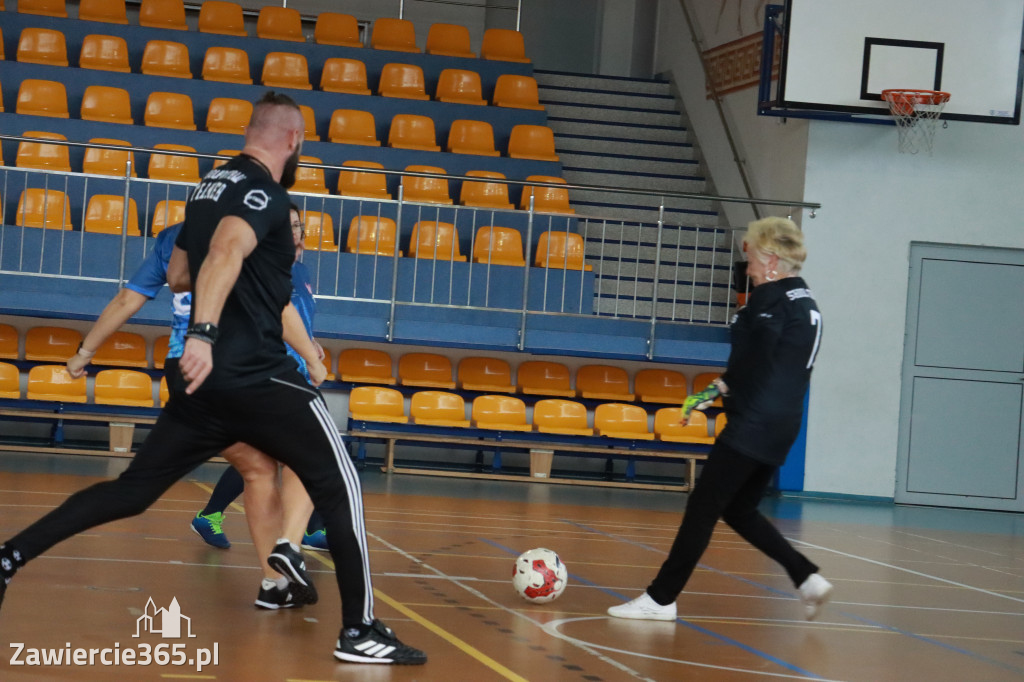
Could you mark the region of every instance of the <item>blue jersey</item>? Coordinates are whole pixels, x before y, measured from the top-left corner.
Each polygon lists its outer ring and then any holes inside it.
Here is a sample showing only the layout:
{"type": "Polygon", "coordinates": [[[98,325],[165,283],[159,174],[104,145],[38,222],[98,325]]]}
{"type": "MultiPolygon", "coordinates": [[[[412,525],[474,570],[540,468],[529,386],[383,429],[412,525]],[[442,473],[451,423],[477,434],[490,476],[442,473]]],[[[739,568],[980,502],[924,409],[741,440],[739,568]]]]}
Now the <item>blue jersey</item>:
{"type": "MultiPolygon", "coordinates": [[[[307,332],[312,339],[313,335],[313,318],[315,311],[315,303],[308,269],[303,263],[296,261],[292,268],[292,281],[293,287],[291,297],[291,302],[299,313],[307,332]]],[[[308,368],[304,359],[291,347],[286,344],[287,352],[299,363],[299,370],[308,381],[309,377],[308,368]]]]}

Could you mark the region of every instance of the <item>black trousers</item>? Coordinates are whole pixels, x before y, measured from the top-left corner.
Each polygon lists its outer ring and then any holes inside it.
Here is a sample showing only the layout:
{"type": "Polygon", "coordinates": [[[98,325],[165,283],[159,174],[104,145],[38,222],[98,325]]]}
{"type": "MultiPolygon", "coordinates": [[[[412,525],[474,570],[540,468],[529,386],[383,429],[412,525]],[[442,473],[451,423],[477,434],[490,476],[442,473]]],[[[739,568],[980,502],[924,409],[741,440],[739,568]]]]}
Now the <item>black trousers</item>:
{"type": "Polygon", "coordinates": [[[795,586],[799,586],[808,576],[818,571],[818,567],[797,551],[758,510],[758,505],[777,467],[759,462],[740,453],[719,441],[713,447],[687,503],[683,520],[668,557],[647,592],[655,602],[665,605],[673,603],[682,591],[709,543],[716,523],[721,518],[749,543],[783,566],[795,586]]]}
{"type": "Polygon", "coordinates": [[[373,621],[373,599],[360,484],[356,472],[323,398],[294,371],[250,386],[228,390],[202,390],[190,396],[175,390],[130,466],[116,479],[97,484],[74,494],[58,507],[9,541],[29,561],[65,539],[100,524],[142,513],[189,471],[235,442],[244,441],[293,469],[305,486],[316,508],[323,515],[341,597],[343,627],[356,627],[373,621]]]}

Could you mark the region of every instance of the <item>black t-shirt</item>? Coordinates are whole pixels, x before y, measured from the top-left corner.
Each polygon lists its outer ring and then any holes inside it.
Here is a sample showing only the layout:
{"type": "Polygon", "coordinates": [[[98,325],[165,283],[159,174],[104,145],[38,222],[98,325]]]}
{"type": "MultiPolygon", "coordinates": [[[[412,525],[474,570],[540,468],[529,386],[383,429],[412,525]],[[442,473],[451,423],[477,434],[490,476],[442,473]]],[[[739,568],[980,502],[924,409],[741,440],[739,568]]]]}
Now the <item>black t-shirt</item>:
{"type": "MultiPolygon", "coordinates": [[[[231,388],[249,385],[298,367],[296,362],[287,355],[282,336],[281,315],[292,291],[291,268],[295,258],[295,249],[290,222],[290,199],[285,189],[272,178],[264,167],[246,155],[240,155],[208,173],[193,192],[186,205],[184,225],[175,245],[187,251],[191,281],[197,282],[199,269],[207,255],[211,238],[220,221],[227,216],[236,216],[246,221],[253,230],[258,241],[257,246],[243,262],[239,276],[225,303],[219,322],[220,337],[213,347],[213,370],[200,388],[231,388]]],[[[194,292],[192,310],[194,314],[200,299],[194,292]]]]}
{"type": "Polygon", "coordinates": [[[769,464],[782,465],[800,430],[804,402],[814,361],[821,340],[822,318],[804,280],[797,276],[763,284],[752,289],[747,305],[737,313],[731,326],[731,349],[727,369],[722,378],[729,390],[729,395],[722,398],[729,422],[719,437],[723,442],[746,456],[769,464]]]}

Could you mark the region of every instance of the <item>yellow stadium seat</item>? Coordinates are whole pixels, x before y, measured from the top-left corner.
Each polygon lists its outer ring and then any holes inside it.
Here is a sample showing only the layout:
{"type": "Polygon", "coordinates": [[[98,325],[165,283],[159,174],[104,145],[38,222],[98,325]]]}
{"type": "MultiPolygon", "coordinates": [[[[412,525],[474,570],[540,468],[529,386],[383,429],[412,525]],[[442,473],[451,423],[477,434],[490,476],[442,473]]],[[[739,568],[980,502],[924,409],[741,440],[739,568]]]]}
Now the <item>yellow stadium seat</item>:
{"type": "MultiPolygon", "coordinates": [[[[552,187],[540,187],[529,185],[523,188],[520,204],[521,209],[528,210],[530,197],[534,197],[534,208],[535,212],[573,214],[576,213],[569,204],[569,194],[567,189],[552,187]]],[[[552,176],[531,175],[525,179],[528,181],[556,184],[567,184],[564,179],[552,176]]]]}
{"type": "Polygon", "coordinates": [[[679,423],[681,419],[681,410],[677,407],[666,407],[658,410],[655,415],[654,431],[659,440],[670,442],[709,444],[714,443],[714,437],[709,436],[706,417],[703,412],[694,410],[690,414],[687,425],[683,426],[679,423]]]}
{"type": "Polygon", "coordinates": [[[489,123],[482,121],[459,119],[452,122],[447,143],[447,151],[453,153],[470,154],[494,157],[501,155],[495,150],[493,128],[489,123]]]}
{"type": "Polygon", "coordinates": [[[278,87],[308,90],[313,89],[309,79],[307,60],[303,55],[295,53],[279,52],[271,52],[265,56],[261,80],[262,84],[267,87],[278,87]]]}
{"type": "Polygon", "coordinates": [[[476,54],[471,49],[469,29],[465,26],[445,23],[435,23],[430,26],[426,44],[426,52],[430,54],[466,58],[475,58],[476,54]]]}
{"type": "Polygon", "coordinates": [[[377,139],[376,126],[373,114],[367,111],[346,109],[337,109],[332,114],[328,136],[331,142],[369,146],[380,146],[381,142],[377,139]]]}
{"type": "Polygon", "coordinates": [[[311,250],[334,252],[339,250],[334,235],[333,219],[329,213],[313,211],[301,211],[301,217],[306,229],[304,248],[311,250]]]}
{"type": "Polygon", "coordinates": [[[50,326],[31,327],[25,334],[25,360],[36,362],[64,362],[77,352],[78,347],[83,338],[82,334],[76,330],[62,327],[50,326]]]}
{"type": "MultiPolygon", "coordinates": [[[[365,215],[354,217],[350,223],[346,251],[350,253],[366,254],[386,256],[394,256],[397,243],[397,229],[395,221],[390,218],[365,215]]],[[[400,250],[397,255],[403,256],[400,250]]]]}
{"type": "Polygon", "coordinates": [[[185,94],[166,92],[152,92],[147,99],[144,116],[146,126],[188,130],[196,130],[191,98],[185,94]]]}
{"type": "MultiPolygon", "coordinates": [[[[200,179],[199,173],[198,158],[193,156],[161,154],[151,154],[147,174],[150,179],[175,181],[193,183],[198,183],[200,179]]],[[[196,152],[191,146],[161,143],[154,145],[153,149],[184,152],[196,152]]]]}
{"type": "Polygon", "coordinates": [[[245,29],[242,7],[238,3],[221,0],[205,0],[201,5],[198,26],[200,32],[244,37],[248,34],[245,29]]]}
{"type": "Polygon", "coordinates": [[[192,78],[188,48],[184,43],[161,40],[151,40],[146,43],[143,53],[141,65],[141,72],[147,75],[162,76],[178,78],[192,78]]]}
{"type": "Polygon", "coordinates": [[[439,221],[419,221],[414,225],[411,237],[409,251],[411,257],[422,259],[440,260],[464,262],[468,259],[460,253],[458,236],[455,226],[450,223],[439,221]]]}
{"type": "Polygon", "coordinates": [[[321,11],[317,16],[314,32],[314,40],[317,44],[350,47],[364,47],[360,38],[358,22],[354,16],[347,14],[321,11]]]}
{"type": "Polygon", "coordinates": [[[435,127],[433,119],[427,116],[412,114],[396,114],[392,119],[388,140],[388,146],[395,148],[428,151],[440,151],[440,147],[436,143],[435,127]]]}
{"type": "Polygon", "coordinates": [[[485,357],[465,357],[459,363],[457,373],[458,381],[462,389],[485,392],[514,393],[515,389],[511,379],[511,368],[508,362],[497,358],[485,357]]]}
{"type": "Polygon", "coordinates": [[[60,118],[70,118],[68,109],[66,89],[62,83],[56,81],[32,79],[24,79],[19,88],[16,106],[16,113],[22,114],[60,118]]]}
{"type": "Polygon", "coordinates": [[[393,385],[397,382],[393,374],[392,360],[386,352],[373,349],[351,348],[342,351],[339,355],[338,362],[338,371],[342,381],[360,383],[371,383],[393,385]]]}
{"type": "Polygon", "coordinates": [[[326,92],[365,95],[372,94],[367,85],[367,77],[365,64],[360,60],[336,57],[327,59],[323,66],[320,89],[326,92]]]}
{"type": "MultiPolygon", "coordinates": [[[[121,234],[124,223],[124,196],[101,194],[90,196],[86,209],[84,221],[84,231],[89,232],[109,234],[121,234]]],[[[129,203],[127,230],[127,236],[140,236],[137,206],[135,200],[130,198],[129,203]]]]}
{"type": "Polygon", "coordinates": [[[538,86],[536,81],[533,77],[513,74],[502,74],[497,79],[492,101],[495,106],[513,108],[536,110],[543,110],[544,108],[539,101],[538,86]]]}
{"type": "Polygon", "coordinates": [[[536,402],[533,407],[533,423],[538,432],[565,435],[578,435],[589,436],[593,435],[593,430],[588,427],[587,409],[582,403],[561,399],[544,399],[536,402]]]}
{"type": "Polygon", "coordinates": [[[183,0],[142,0],[139,12],[139,22],[140,26],[170,29],[175,30],[188,30],[183,0]]]}
{"type": "Polygon", "coordinates": [[[166,380],[166,376],[161,377],[159,393],[160,403],[161,408],[166,404],[169,399],[169,391],[166,380]]]}
{"type": "Polygon", "coordinates": [[[65,193],[57,190],[47,190],[36,188],[28,188],[21,193],[16,211],[16,226],[69,230],[73,229],[70,214],[70,208],[65,193]]]}
{"type": "MultiPolygon", "coordinates": [[[[697,393],[705,389],[717,378],[722,374],[720,373],[711,372],[709,373],[700,373],[695,376],[693,382],[693,392],[697,393]]],[[[722,407],[723,403],[721,397],[717,397],[712,403],[712,406],[717,407],[722,407]]]]}
{"type": "Polygon", "coordinates": [[[576,393],[571,386],[570,370],[564,364],[547,361],[525,361],[519,365],[517,372],[519,392],[528,395],[542,395],[566,397],[574,397],[576,393]]]}
{"type": "Polygon", "coordinates": [[[157,203],[151,224],[151,232],[152,236],[156,236],[164,229],[183,222],[185,211],[185,202],[180,200],[162,200],[157,203]]]}
{"type": "MultiPolygon", "coordinates": [[[[444,178],[409,176],[403,175],[401,180],[402,196],[405,201],[412,202],[440,204],[449,205],[454,204],[449,195],[448,180],[444,178]]],[[[425,173],[446,174],[445,170],[439,167],[418,165],[410,165],[404,170],[419,173],[425,173]]]]}
{"type": "Polygon", "coordinates": [[[301,16],[298,10],[292,8],[272,6],[265,6],[260,9],[257,24],[257,36],[261,38],[281,40],[296,42],[306,42],[302,31],[301,16]]]}
{"type": "Polygon", "coordinates": [[[635,440],[653,440],[655,435],[648,430],[648,416],[646,411],[639,406],[616,403],[605,403],[597,407],[595,411],[594,423],[599,435],[603,436],[635,440]]]}
{"type": "Polygon", "coordinates": [[[212,46],[206,51],[202,68],[202,76],[204,80],[235,83],[249,85],[253,83],[250,72],[248,53],[241,49],[216,46],[212,46]]]}
{"type": "Polygon", "coordinates": [[[371,34],[371,47],[377,49],[404,52],[418,53],[421,51],[416,47],[415,38],[415,29],[413,23],[405,19],[386,18],[379,18],[374,22],[371,34]]]}
{"type": "Polygon", "coordinates": [[[11,399],[18,399],[20,396],[20,375],[18,369],[15,365],[4,362],[0,362],[0,398],[11,399]]]}
{"type": "Polygon", "coordinates": [[[128,56],[128,49],[125,39],[117,36],[91,34],[84,37],[79,58],[79,64],[80,68],[125,73],[131,72],[128,56]]]}
{"type": "Polygon", "coordinates": [[[665,403],[681,405],[687,396],[687,381],[685,376],[676,371],[660,369],[642,369],[635,374],[635,392],[643,402],[665,403]]]}
{"type": "Polygon", "coordinates": [[[579,270],[592,271],[592,266],[584,263],[584,245],[582,237],[575,233],[567,233],[563,231],[546,231],[540,235],[536,249],[534,265],[538,267],[545,267],[572,270],[579,270]]]}
{"type": "Polygon", "coordinates": [[[64,0],[18,0],[17,5],[17,9],[19,13],[32,14],[46,16],[68,18],[64,0]]]}
{"type": "Polygon", "coordinates": [[[38,365],[30,368],[29,373],[26,397],[31,400],[38,400],[74,403],[87,403],[87,385],[85,375],[74,380],[68,373],[64,365],[38,365]]]}
{"type": "MultiPolygon", "coordinates": [[[[68,146],[23,141],[18,144],[15,167],[71,172],[69,150],[68,146]]],[[[22,137],[57,140],[66,140],[66,136],[56,133],[37,131],[26,131],[22,137]]]]}
{"type": "Polygon", "coordinates": [[[153,348],[153,355],[154,367],[157,369],[163,369],[165,364],[166,357],[169,350],[169,335],[163,335],[154,339],[153,348]]]}
{"type": "Polygon", "coordinates": [[[337,377],[333,369],[333,362],[331,353],[328,349],[321,346],[324,356],[322,360],[322,363],[327,371],[325,377],[325,381],[335,381],[337,377]]]}
{"type": "MultiPolygon", "coordinates": [[[[99,175],[110,175],[124,177],[127,166],[127,162],[131,161],[131,177],[137,177],[137,171],[133,151],[127,149],[123,150],[107,149],[95,147],[87,147],[84,152],[83,161],[83,173],[99,175]]],[[[130,143],[122,140],[99,138],[92,138],[89,143],[130,147],[130,143]]]]}
{"type": "Polygon", "coordinates": [[[460,395],[438,391],[421,391],[414,394],[411,399],[410,412],[414,423],[425,425],[451,427],[470,427],[470,422],[465,417],[465,404],[463,399],[460,395]]]}
{"type": "Polygon", "coordinates": [[[473,71],[458,69],[445,69],[441,72],[435,94],[435,98],[440,101],[454,103],[478,105],[486,105],[487,103],[482,96],[482,88],[479,74],[473,71]]]}
{"type": "Polygon", "coordinates": [[[407,353],[399,358],[398,373],[399,382],[403,385],[445,389],[454,389],[456,385],[452,378],[453,374],[450,360],[446,356],[430,353],[407,353]]]}
{"type": "Polygon", "coordinates": [[[349,411],[352,419],[366,421],[392,423],[407,423],[409,418],[405,415],[403,394],[398,390],[375,386],[360,386],[352,389],[349,396],[349,411]]]}
{"type": "Polygon", "coordinates": [[[425,90],[425,81],[422,68],[416,65],[396,63],[384,64],[381,74],[378,87],[378,94],[385,97],[408,99],[425,101],[429,99],[425,90]]]}
{"type": "Polygon", "coordinates": [[[127,17],[125,0],[79,0],[78,19],[83,20],[125,25],[129,23],[127,17]]]}
{"type": "Polygon", "coordinates": [[[531,62],[525,55],[525,48],[523,36],[519,31],[493,28],[485,30],[482,44],[481,55],[484,59],[525,63],[531,62]]]}
{"type": "Polygon", "coordinates": [[[26,28],[21,31],[17,49],[16,58],[17,62],[26,63],[43,64],[57,66],[69,66],[65,36],[61,31],[41,28],[26,28]]]}
{"type": "Polygon", "coordinates": [[[18,333],[15,327],[8,324],[0,324],[0,358],[17,360],[19,356],[19,346],[18,333]]]}
{"type": "Polygon", "coordinates": [[[632,401],[636,397],[630,390],[628,373],[623,368],[606,365],[586,365],[579,368],[576,375],[576,389],[583,398],[610,400],[632,401]]]}
{"type": "Polygon", "coordinates": [[[497,395],[487,395],[474,398],[472,406],[472,420],[477,428],[492,430],[527,432],[532,431],[532,426],[527,421],[525,405],[522,400],[511,396],[497,395]]]}
{"type": "Polygon", "coordinates": [[[122,88],[95,85],[91,85],[86,88],[83,94],[80,116],[82,120],[91,121],[109,122],[130,125],[134,124],[131,111],[131,104],[129,92],[122,88]]]}
{"type": "Polygon", "coordinates": [[[304,119],[305,129],[305,141],[320,141],[320,138],[317,132],[315,113],[313,109],[306,105],[299,105],[299,107],[304,119]]]}
{"type": "MultiPolygon", "coordinates": [[[[380,199],[391,199],[391,194],[387,191],[386,174],[344,170],[339,173],[338,193],[342,196],[349,197],[360,197],[380,199]]],[[[341,164],[346,167],[359,168],[369,168],[383,170],[383,165],[379,163],[351,160],[341,164]]]]}
{"type": "Polygon", "coordinates": [[[97,365],[132,367],[147,367],[146,348],[146,342],[142,336],[135,333],[120,331],[115,331],[97,350],[90,363],[97,365]]]}
{"type": "Polygon", "coordinates": [[[485,226],[478,229],[474,244],[474,254],[473,261],[477,263],[522,267],[526,265],[523,253],[523,245],[520,232],[513,228],[493,226],[485,226]]]}
{"type": "MultiPolygon", "coordinates": [[[[294,192],[324,194],[328,194],[329,192],[325,185],[324,170],[325,169],[301,165],[296,169],[296,180],[290,191],[294,192]]],[[[308,156],[300,156],[300,164],[323,164],[322,160],[316,157],[308,156]]]]}
{"type": "Polygon", "coordinates": [[[512,158],[528,159],[532,160],[557,162],[559,158],[555,151],[554,135],[552,129],[546,126],[520,124],[514,126],[511,132],[508,148],[508,155],[512,158]]]}
{"type": "Polygon", "coordinates": [[[249,100],[217,97],[211,100],[206,121],[206,129],[210,132],[235,134],[244,135],[253,111],[253,105],[249,100]]]}
{"type": "Polygon", "coordinates": [[[725,413],[721,412],[716,416],[714,426],[714,434],[716,438],[720,434],[727,424],[727,417],[725,413]]]}
{"type": "MultiPolygon", "coordinates": [[[[221,149],[223,150],[218,150],[217,155],[222,156],[232,157],[237,156],[240,152],[240,150],[234,149],[221,149]]],[[[216,159],[213,164],[213,168],[217,168],[227,163],[227,159],[216,159]]]]}
{"type": "MultiPolygon", "coordinates": [[[[463,180],[460,192],[460,204],[473,207],[509,210],[514,208],[509,199],[507,184],[495,182],[478,182],[463,180]]],[[[466,176],[484,178],[490,180],[502,180],[506,177],[501,173],[489,171],[474,171],[467,171],[466,176]]]]}
{"type": "Polygon", "coordinates": [[[109,369],[98,372],[95,379],[94,391],[96,404],[145,407],[153,407],[152,384],[152,378],[144,372],[118,369],[109,369]]]}

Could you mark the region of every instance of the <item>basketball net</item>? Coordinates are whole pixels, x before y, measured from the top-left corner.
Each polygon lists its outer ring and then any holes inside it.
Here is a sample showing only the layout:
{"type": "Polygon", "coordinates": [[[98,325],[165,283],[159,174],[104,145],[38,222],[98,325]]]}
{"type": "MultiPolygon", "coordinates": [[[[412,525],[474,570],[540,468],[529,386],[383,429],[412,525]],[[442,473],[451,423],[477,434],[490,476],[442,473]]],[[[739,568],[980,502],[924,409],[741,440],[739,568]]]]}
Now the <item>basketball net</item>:
{"type": "Polygon", "coordinates": [[[915,154],[923,150],[931,156],[935,132],[939,117],[950,97],[949,93],[939,91],[900,89],[888,89],[882,91],[881,96],[889,105],[892,116],[896,123],[898,134],[898,149],[900,153],[915,154]]]}

